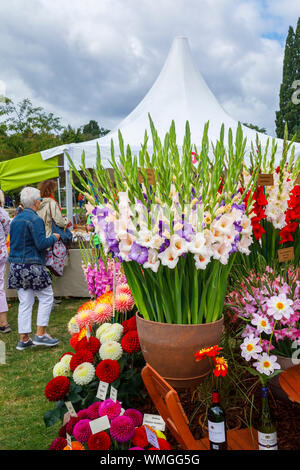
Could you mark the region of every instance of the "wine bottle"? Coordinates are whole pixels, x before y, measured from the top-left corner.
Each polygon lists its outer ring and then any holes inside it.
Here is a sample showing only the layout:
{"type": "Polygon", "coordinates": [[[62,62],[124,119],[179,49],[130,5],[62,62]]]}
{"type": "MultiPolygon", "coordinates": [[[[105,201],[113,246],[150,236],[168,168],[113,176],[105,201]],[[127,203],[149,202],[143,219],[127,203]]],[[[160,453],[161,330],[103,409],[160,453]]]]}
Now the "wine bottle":
{"type": "Polygon", "coordinates": [[[258,428],[258,442],[259,450],[278,450],[277,439],[277,435],[276,428],[272,420],[269,404],[268,397],[268,388],[264,386],[261,389],[261,397],[262,401],[260,418],[258,428]]]}
{"type": "Polygon", "coordinates": [[[213,389],[212,396],[212,404],[208,411],[208,429],[210,445],[210,450],[227,450],[226,422],[224,409],[221,406],[219,400],[219,394],[217,389],[213,389]]]}

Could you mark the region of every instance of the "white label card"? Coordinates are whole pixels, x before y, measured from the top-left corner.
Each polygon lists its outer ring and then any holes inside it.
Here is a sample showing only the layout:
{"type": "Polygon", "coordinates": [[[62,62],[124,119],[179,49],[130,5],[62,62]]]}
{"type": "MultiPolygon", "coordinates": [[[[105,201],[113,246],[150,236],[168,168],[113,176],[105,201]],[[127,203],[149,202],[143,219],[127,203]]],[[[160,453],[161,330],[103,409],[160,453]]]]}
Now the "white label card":
{"type": "Polygon", "coordinates": [[[145,424],[145,428],[147,436],[147,437],[149,444],[150,444],[154,447],[158,449],[160,449],[157,437],[155,433],[146,425],[145,424]]]}
{"type": "Polygon", "coordinates": [[[73,323],[75,324],[71,324],[71,329],[72,333],[79,333],[80,331],[80,329],[78,325],[76,324],[78,323],[73,323]]]}
{"type": "Polygon", "coordinates": [[[110,399],[113,400],[116,404],[117,398],[117,393],[118,393],[117,389],[112,386],[111,385],[110,392],[110,399]]]}
{"type": "Polygon", "coordinates": [[[105,416],[98,418],[89,422],[90,427],[93,434],[95,434],[102,431],[110,428],[110,422],[106,414],[105,416]]]}
{"type": "Polygon", "coordinates": [[[145,414],[143,420],[143,424],[147,424],[148,425],[152,428],[163,432],[165,431],[165,423],[161,416],[159,415],[145,414]]]}
{"type": "Polygon", "coordinates": [[[109,384],[105,382],[101,381],[100,380],[98,388],[97,395],[96,395],[99,399],[104,401],[106,398],[107,393],[109,384]]]}
{"type": "Polygon", "coordinates": [[[72,449],[72,441],[71,437],[68,433],[66,434],[67,444],[71,451],[72,449]]]}
{"type": "Polygon", "coordinates": [[[77,417],[77,414],[71,402],[69,401],[67,402],[65,402],[65,404],[69,412],[71,417],[77,417]]]}
{"type": "Polygon", "coordinates": [[[88,342],[90,337],[91,336],[91,332],[90,327],[88,324],[86,327],[86,337],[88,342]]]}

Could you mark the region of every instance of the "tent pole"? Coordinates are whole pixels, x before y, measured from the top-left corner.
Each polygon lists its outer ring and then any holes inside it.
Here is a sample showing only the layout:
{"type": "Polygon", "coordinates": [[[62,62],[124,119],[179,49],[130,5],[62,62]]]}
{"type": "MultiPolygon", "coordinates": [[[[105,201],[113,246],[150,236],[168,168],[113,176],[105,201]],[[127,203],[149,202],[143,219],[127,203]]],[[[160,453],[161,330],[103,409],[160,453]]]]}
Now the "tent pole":
{"type": "MultiPolygon", "coordinates": [[[[66,198],[67,219],[73,224],[73,195],[72,186],[70,178],[70,172],[69,165],[67,165],[67,169],[66,169],[65,170],[65,180],[66,198]]],[[[66,157],[65,159],[64,157],[65,163],[66,164],[66,157]]]]}
{"type": "Polygon", "coordinates": [[[57,180],[58,197],[60,208],[61,206],[61,194],[60,181],[60,177],[58,177],[57,180]]]}

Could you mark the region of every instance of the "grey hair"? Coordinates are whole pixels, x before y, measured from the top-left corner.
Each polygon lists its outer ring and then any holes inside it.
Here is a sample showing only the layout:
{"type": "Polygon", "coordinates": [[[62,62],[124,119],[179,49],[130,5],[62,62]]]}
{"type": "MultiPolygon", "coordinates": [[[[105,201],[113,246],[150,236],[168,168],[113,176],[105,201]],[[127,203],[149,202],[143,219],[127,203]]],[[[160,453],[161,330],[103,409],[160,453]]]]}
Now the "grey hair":
{"type": "Polygon", "coordinates": [[[5,199],[4,194],[2,190],[0,190],[0,206],[2,206],[2,208],[5,204],[5,199]]]}
{"type": "Polygon", "coordinates": [[[20,201],[22,204],[24,208],[29,208],[33,206],[35,201],[39,199],[40,197],[40,192],[37,188],[31,187],[26,187],[21,191],[20,196],[20,201]]]}

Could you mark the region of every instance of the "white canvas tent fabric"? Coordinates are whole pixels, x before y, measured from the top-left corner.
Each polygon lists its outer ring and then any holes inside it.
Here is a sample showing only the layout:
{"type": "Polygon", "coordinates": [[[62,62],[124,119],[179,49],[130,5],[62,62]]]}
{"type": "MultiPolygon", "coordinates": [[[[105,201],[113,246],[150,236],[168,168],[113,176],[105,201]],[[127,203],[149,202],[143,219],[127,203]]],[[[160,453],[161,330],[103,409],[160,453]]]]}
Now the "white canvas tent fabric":
{"type": "MultiPolygon", "coordinates": [[[[151,150],[151,135],[148,115],[150,114],[159,135],[163,139],[173,119],[175,123],[178,147],[180,147],[183,141],[187,119],[190,125],[192,143],[200,147],[205,123],[209,120],[209,138],[213,143],[219,138],[221,126],[225,125],[225,137],[230,127],[235,134],[238,122],[229,116],[219,103],[207,85],[202,76],[195,66],[187,38],[178,36],[174,40],[166,61],[157,79],[150,90],[138,105],[117,127],[104,137],[86,142],[75,144],[68,144],[41,152],[42,158],[47,159],[67,151],[77,167],[80,167],[82,151],[85,150],[86,166],[91,168],[95,166],[97,147],[97,142],[100,148],[103,166],[109,167],[111,139],[114,141],[116,158],[118,154],[118,129],[122,134],[125,145],[129,144],[133,154],[138,154],[144,139],[145,129],[149,135],[148,146],[151,150]]],[[[255,144],[257,132],[242,125],[244,135],[247,139],[247,151],[251,150],[251,141],[255,144]]],[[[268,139],[270,147],[273,137],[258,133],[263,149],[268,139]]],[[[281,155],[283,142],[281,139],[275,139],[277,146],[277,155],[281,155]]],[[[300,144],[295,144],[296,154],[300,153],[300,144]]],[[[65,159],[65,168],[68,168],[67,159],[65,159]]]]}

